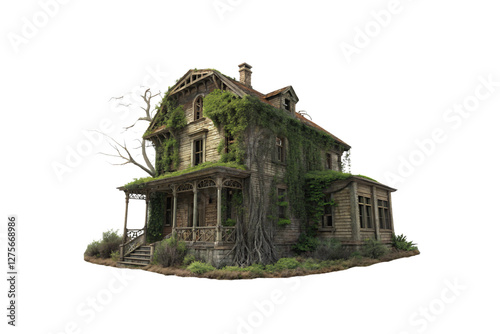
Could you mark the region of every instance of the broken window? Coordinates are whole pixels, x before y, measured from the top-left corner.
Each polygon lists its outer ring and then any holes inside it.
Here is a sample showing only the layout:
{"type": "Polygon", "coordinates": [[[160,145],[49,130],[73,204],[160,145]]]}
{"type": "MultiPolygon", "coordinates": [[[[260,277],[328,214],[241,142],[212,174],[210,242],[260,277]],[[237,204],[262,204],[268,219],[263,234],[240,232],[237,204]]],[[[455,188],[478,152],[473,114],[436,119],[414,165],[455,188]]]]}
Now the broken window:
{"type": "Polygon", "coordinates": [[[290,111],[291,109],[290,101],[289,99],[285,99],[284,106],[285,110],[290,111]]]}
{"type": "Polygon", "coordinates": [[[372,208],[371,202],[371,198],[360,196],[358,196],[359,209],[360,223],[360,227],[363,228],[373,228],[372,220],[372,216],[371,212],[372,208]]]}
{"type": "Polygon", "coordinates": [[[283,138],[277,137],[276,138],[276,157],[277,161],[282,162],[286,161],[285,160],[284,149],[284,142],[283,138]]]}
{"type": "Polygon", "coordinates": [[[198,96],[200,97],[197,97],[194,103],[194,120],[197,120],[201,118],[202,117],[203,103],[203,96],[198,96]]]}
{"type": "Polygon", "coordinates": [[[203,163],[203,139],[198,139],[193,142],[193,151],[194,149],[193,156],[193,165],[195,166],[199,164],[203,163]]]}

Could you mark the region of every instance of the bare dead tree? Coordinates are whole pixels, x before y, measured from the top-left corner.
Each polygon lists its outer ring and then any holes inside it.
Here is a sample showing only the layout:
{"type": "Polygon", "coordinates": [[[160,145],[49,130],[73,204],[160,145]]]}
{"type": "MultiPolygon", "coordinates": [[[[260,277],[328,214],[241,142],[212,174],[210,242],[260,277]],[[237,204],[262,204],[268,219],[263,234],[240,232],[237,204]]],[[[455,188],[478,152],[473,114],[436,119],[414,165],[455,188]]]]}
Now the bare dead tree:
{"type": "MultiPolygon", "coordinates": [[[[156,170],[149,158],[146,151],[146,141],[142,137],[139,139],[135,139],[140,143],[139,147],[141,150],[141,156],[144,161],[143,163],[136,160],[124,141],[122,145],[113,138],[105,134],[102,134],[111,141],[110,146],[114,149],[115,153],[114,154],[104,153],[101,152],[101,154],[121,159],[123,163],[117,163],[112,165],[121,165],[132,164],[138,167],[152,176],[156,176],[156,170]]],[[[154,112],[151,108],[152,103],[152,99],[162,94],[160,92],[153,94],[148,87],[140,97],[144,100],[145,106],[139,107],[144,111],[145,115],[136,119],[134,123],[129,126],[124,127],[124,131],[122,133],[132,129],[138,122],[143,121],[151,123],[154,117],[154,112]]],[[[123,100],[124,96],[114,97],[109,100],[123,100]]],[[[118,106],[130,107],[132,104],[119,103],[118,106]]]]}

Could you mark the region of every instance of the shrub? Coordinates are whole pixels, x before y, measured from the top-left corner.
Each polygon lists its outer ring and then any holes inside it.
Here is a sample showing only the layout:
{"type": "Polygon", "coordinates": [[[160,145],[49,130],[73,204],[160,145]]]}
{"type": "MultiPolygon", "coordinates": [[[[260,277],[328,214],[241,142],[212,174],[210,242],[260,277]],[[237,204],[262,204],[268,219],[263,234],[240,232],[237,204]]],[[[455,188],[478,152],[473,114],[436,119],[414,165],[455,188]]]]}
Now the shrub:
{"type": "Polygon", "coordinates": [[[194,255],[193,254],[189,254],[185,256],[183,260],[183,265],[186,266],[190,265],[192,262],[196,261],[196,259],[194,255]]]}
{"type": "Polygon", "coordinates": [[[92,243],[88,244],[87,248],[85,252],[85,255],[90,256],[98,256],[99,254],[99,241],[93,241],[92,243]]]}
{"type": "Polygon", "coordinates": [[[392,246],[397,249],[402,250],[409,251],[417,249],[416,244],[411,241],[407,241],[406,237],[402,234],[398,236],[396,236],[393,232],[391,242],[392,240],[392,246]]]}
{"type": "Polygon", "coordinates": [[[366,239],[362,248],[361,253],[363,256],[368,257],[375,259],[377,259],[386,254],[388,250],[386,246],[381,243],[380,241],[373,239],[366,239]]]}
{"type": "Polygon", "coordinates": [[[181,239],[180,241],[174,236],[170,237],[170,238],[162,240],[159,244],[155,249],[153,257],[153,263],[166,267],[172,266],[176,265],[181,264],[186,254],[187,250],[185,243],[181,239]]]}
{"type": "Polygon", "coordinates": [[[99,248],[99,254],[101,258],[109,258],[111,257],[111,253],[115,251],[119,251],[119,247],[122,241],[122,237],[121,237],[116,233],[119,232],[114,230],[110,230],[103,233],[102,239],[99,243],[98,250],[99,248]]]}
{"type": "Polygon", "coordinates": [[[114,261],[118,261],[120,257],[120,255],[119,251],[113,251],[111,254],[111,259],[114,261]]]}
{"type": "Polygon", "coordinates": [[[315,270],[320,269],[321,265],[314,260],[315,259],[308,258],[308,259],[304,261],[301,265],[302,268],[306,270],[315,270]]]}
{"type": "Polygon", "coordinates": [[[319,241],[319,243],[315,250],[312,254],[313,257],[322,260],[328,260],[347,259],[350,255],[350,251],[344,246],[342,246],[341,242],[333,238],[328,239],[319,241]]]}
{"type": "Polygon", "coordinates": [[[190,271],[197,274],[203,274],[207,272],[215,270],[215,268],[211,265],[203,262],[197,261],[192,262],[187,268],[190,271]]]}
{"type": "Polygon", "coordinates": [[[301,233],[299,237],[298,241],[292,248],[295,252],[300,253],[314,251],[318,245],[319,243],[318,239],[310,233],[301,233]]]}
{"type": "Polygon", "coordinates": [[[298,260],[294,258],[280,258],[275,265],[276,270],[290,269],[294,269],[300,266],[300,264],[298,260]]]}

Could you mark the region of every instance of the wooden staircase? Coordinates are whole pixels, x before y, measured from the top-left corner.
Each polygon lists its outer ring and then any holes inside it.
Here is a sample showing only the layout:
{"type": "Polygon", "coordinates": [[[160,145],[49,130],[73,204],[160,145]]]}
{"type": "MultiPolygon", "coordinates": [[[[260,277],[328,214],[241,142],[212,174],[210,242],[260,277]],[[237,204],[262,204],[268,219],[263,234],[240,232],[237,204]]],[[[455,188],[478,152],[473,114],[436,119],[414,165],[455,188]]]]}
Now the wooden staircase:
{"type": "Polygon", "coordinates": [[[132,252],[126,256],[125,256],[123,261],[118,261],[118,265],[122,267],[125,266],[136,266],[143,267],[149,265],[151,262],[153,254],[153,246],[143,245],[136,249],[132,252]]]}

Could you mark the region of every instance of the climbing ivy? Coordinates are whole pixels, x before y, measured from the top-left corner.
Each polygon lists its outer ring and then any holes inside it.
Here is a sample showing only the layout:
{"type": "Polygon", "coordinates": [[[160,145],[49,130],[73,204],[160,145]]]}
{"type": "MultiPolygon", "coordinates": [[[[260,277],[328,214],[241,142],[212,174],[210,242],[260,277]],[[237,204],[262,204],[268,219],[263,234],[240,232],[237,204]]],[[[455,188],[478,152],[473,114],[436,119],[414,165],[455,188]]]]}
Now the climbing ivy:
{"type": "Polygon", "coordinates": [[[152,243],[161,240],[163,236],[163,229],[165,216],[166,194],[158,192],[151,193],[149,212],[149,219],[147,231],[147,242],[152,243]]]}

